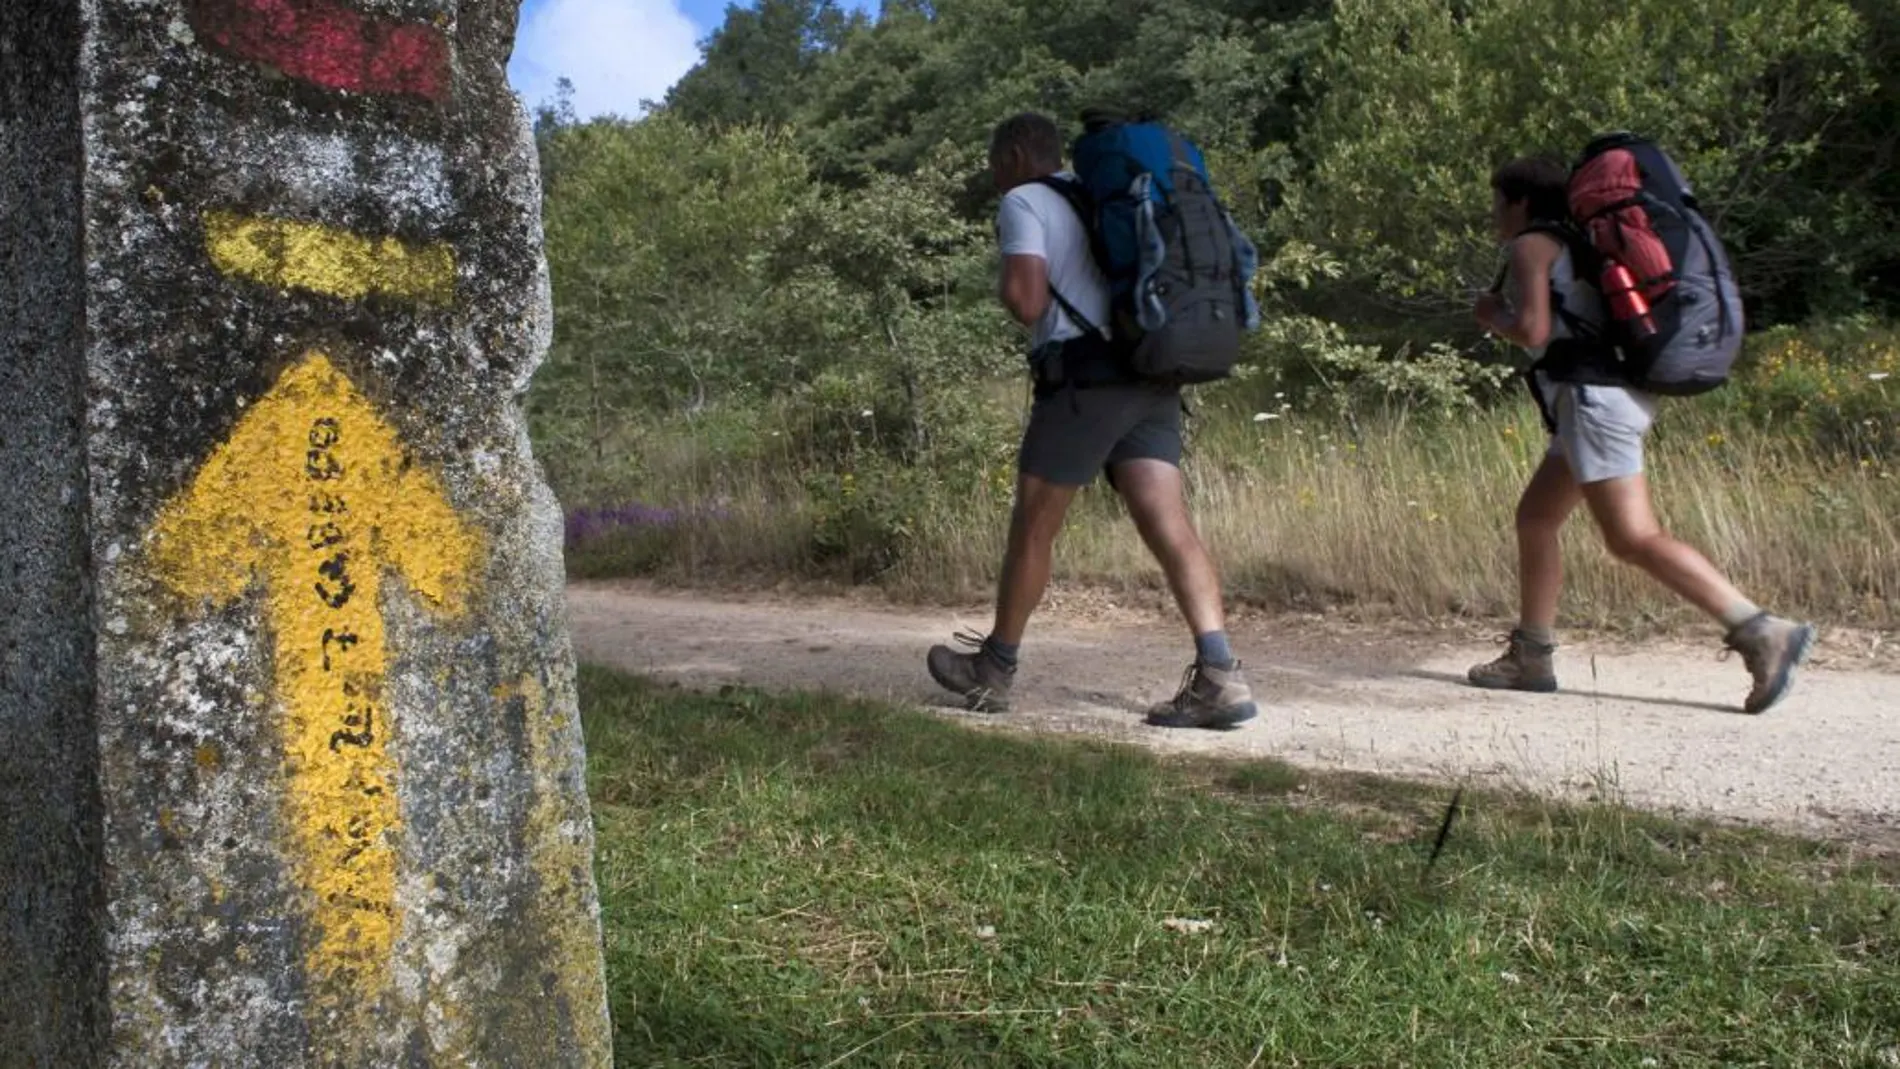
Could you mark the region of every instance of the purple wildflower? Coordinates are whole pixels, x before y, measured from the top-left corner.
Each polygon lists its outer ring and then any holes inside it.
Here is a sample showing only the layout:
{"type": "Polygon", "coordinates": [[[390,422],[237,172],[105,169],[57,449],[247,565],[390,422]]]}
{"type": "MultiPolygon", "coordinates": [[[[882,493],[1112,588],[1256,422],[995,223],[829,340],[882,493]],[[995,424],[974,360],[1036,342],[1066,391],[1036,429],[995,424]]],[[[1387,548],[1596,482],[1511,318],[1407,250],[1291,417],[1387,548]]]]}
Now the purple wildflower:
{"type": "Polygon", "coordinates": [[[655,506],[634,502],[613,506],[576,508],[567,513],[565,535],[567,545],[571,548],[601,538],[642,532],[672,530],[687,520],[726,519],[729,512],[723,507],[688,509],[655,506]]]}

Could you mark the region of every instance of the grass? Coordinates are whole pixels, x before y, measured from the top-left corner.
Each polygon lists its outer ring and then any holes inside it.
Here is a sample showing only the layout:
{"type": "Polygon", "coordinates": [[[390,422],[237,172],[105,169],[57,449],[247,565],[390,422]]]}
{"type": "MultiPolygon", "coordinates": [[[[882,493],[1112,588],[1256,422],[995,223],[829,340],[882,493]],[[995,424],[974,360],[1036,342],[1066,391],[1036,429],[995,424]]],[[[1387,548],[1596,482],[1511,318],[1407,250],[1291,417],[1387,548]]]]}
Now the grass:
{"type": "Polygon", "coordinates": [[[1315,777],[1278,764],[1180,764],[1125,747],[977,732],[924,715],[856,701],[736,690],[701,696],[589,668],[582,675],[618,1061],[621,1066],[1865,1066],[1900,1066],[1900,863],[1754,832],[1676,823],[1615,808],[1577,808],[1497,795],[1471,799],[1436,870],[1423,873],[1423,854],[1445,802],[1445,790],[1352,777],[1315,777]]]}
{"type": "MultiPolygon", "coordinates": [[[[1503,617],[1516,610],[1513,504],[1545,445],[1541,426],[1528,401],[1427,424],[1395,414],[1348,423],[1294,412],[1266,421],[1215,397],[1193,422],[1188,467],[1193,508],[1223,570],[1230,598],[1271,608],[1353,608],[1423,617],[1503,617]]],[[[1013,459],[1006,439],[979,468],[907,473],[921,485],[874,506],[812,492],[810,463],[735,442],[732,435],[709,434],[702,423],[640,428],[645,472],[636,491],[648,500],[725,509],[724,516],[577,546],[569,557],[576,576],[641,575],[688,583],[815,581],[874,582],[895,596],[928,601],[980,596],[989,592],[1002,554],[1013,459]],[[818,524],[848,509],[874,550],[857,569],[813,549],[818,524]]],[[[1744,432],[1720,399],[1668,402],[1648,448],[1659,509],[1667,528],[1704,550],[1759,602],[1834,623],[1880,628],[1900,625],[1900,485],[1882,463],[1845,460],[1795,433],[1744,432]]],[[[1581,513],[1568,529],[1566,625],[1644,629],[1687,621],[1693,613],[1642,575],[1610,559],[1581,513]]],[[[1098,483],[1081,497],[1057,552],[1058,582],[1129,590],[1162,590],[1161,578],[1108,489],[1098,483]]],[[[908,474],[888,468],[860,473],[862,486],[908,474]]],[[[997,397],[997,407],[1012,413],[1022,398],[997,397]]]]}

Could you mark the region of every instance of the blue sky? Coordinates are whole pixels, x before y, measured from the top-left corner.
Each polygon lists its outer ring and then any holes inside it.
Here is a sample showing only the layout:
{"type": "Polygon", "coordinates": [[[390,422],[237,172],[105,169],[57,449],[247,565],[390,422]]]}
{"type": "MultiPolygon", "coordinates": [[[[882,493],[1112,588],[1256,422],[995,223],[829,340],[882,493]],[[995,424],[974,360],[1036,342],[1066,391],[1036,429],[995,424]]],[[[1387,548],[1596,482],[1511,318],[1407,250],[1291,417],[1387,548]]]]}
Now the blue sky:
{"type": "MultiPolygon", "coordinates": [[[[575,106],[582,119],[605,114],[637,115],[641,99],[658,99],[698,60],[698,42],[722,22],[727,0],[524,0],[515,51],[509,70],[510,82],[531,107],[553,97],[556,80],[564,75],[575,84],[575,106]]],[[[875,12],[878,0],[844,0],[846,6],[875,12]]]]}

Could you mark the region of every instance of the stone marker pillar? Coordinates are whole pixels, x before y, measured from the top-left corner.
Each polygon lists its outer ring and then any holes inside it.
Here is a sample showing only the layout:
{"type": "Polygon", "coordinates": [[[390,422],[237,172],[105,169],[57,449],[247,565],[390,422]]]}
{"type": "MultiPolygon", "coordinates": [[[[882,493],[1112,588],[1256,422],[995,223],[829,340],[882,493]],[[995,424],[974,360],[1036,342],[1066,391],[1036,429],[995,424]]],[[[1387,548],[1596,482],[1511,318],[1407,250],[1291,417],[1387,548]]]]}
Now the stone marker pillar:
{"type": "Polygon", "coordinates": [[[522,111],[504,83],[516,12],[513,0],[5,0],[0,3],[0,483],[11,497],[0,527],[0,1067],[601,1067],[610,1061],[591,830],[562,589],[559,511],[531,458],[519,400],[550,336],[536,161],[522,111]]]}

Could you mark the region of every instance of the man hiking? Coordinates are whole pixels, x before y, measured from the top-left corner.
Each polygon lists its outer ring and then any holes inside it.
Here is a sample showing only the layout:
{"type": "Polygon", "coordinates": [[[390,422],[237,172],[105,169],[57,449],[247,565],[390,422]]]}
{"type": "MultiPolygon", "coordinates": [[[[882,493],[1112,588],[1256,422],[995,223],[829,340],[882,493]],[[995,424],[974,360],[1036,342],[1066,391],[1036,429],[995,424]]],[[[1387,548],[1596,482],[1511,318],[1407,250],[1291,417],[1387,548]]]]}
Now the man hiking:
{"type": "Polygon", "coordinates": [[[989,162],[996,188],[1003,194],[997,225],[1002,262],[1000,297],[1010,314],[1031,330],[1031,365],[1038,371],[1033,406],[1018,457],[1019,477],[992,629],[987,636],[959,635],[964,651],[941,645],[931,648],[926,663],[933,678],[975,710],[1006,711],[1025,630],[1050,578],[1053,545],[1077,491],[1102,471],[1124,502],[1143,540],[1160,564],[1194,638],[1195,659],[1177,696],[1149,711],[1148,724],[1226,730],[1254,717],[1258,711],[1225,632],[1219,578],[1186,508],[1182,471],[1182,400],[1179,387],[1136,378],[1096,325],[1110,323],[1111,288],[1091,251],[1091,232],[1066,195],[1047,183],[1066,180],[1059,130],[1048,117],[1024,113],[1000,123],[991,140],[989,162]],[[1058,382],[1048,370],[1061,368],[1058,382]]]}
{"type": "Polygon", "coordinates": [[[1562,578],[1559,530],[1580,502],[1588,506],[1612,555],[1639,568],[1722,624],[1728,647],[1740,653],[1754,681],[1743,707],[1747,713],[1762,713],[1784,698],[1815,640],[1815,628],[1771,615],[1741,594],[1699,551],[1665,533],[1653,511],[1643,463],[1643,440],[1652,423],[1658,397],[1620,382],[1615,352],[1601,337],[1607,320],[1604,299],[1580,270],[1564,237],[1569,211],[1567,169],[1551,160],[1519,159],[1500,168],[1492,179],[1494,224],[1510,255],[1502,289],[1479,298],[1474,315],[1485,330],[1529,350],[1533,358],[1532,379],[1541,406],[1554,426],[1550,448],[1522,495],[1516,514],[1521,604],[1519,621],[1502,658],[1469,669],[1470,682],[1484,688],[1555,692],[1553,633],[1562,578]]]}

